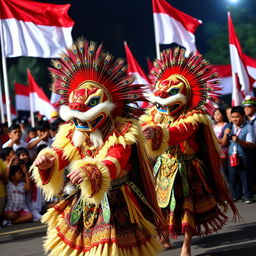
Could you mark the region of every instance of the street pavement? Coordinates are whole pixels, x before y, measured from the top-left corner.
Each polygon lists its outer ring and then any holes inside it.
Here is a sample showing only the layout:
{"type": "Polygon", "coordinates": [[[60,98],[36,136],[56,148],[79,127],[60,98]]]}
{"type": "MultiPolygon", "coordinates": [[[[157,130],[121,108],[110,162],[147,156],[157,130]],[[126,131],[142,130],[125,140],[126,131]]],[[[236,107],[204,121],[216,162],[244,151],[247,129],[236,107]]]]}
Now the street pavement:
{"type": "MultiPolygon", "coordinates": [[[[192,256],[256,256],[256,203],[251,204],[247,204],[240,202],[236,203],[243,221],[235,223],[230,220],[226,226],[220,231],[218,233],[207,236],[193,238],[192,245],[192,256]]],[[[45,255],[42,248],[42,238],[45,234],[46,228],[39,222],[35,222],[4,227],[0,232],[0,256],[41,256],[45,255]]],[[[172,240],[172,244],[176,247],[174,249],[163,251],[159,256],[179,256],[180,250],[182,243],[182,238],[178,238],[177,240],[172,240]]]]}

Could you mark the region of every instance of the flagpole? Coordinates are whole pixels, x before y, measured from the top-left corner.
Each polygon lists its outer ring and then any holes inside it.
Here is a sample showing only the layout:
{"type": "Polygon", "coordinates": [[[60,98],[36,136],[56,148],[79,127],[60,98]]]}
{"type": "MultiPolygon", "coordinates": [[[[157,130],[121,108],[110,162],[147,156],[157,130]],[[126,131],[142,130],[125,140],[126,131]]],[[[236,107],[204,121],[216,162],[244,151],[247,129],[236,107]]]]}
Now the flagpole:
{"type": "Polygon", "coordinates": [[[33,109],[34,109],[32,99],[31,98],[33,97],[29,96],[30,107],[30,111],[31,125],[33,127],[35,127],[35,121],[33,109]]]}
{"type": "Polygon", "coordinates": [[[31,85],[29,81],[28,75],[30,71],[31,70],[27,69],[27,76],[29,88],[29,96],[30,110],[31,126],[34,127],[35,127],[34,108],[35,110],[34,106],[34,103],[32,99],[32,93],[33,91],[31,85]]]}
{"type": "Polygon", "coordinates": [[[155,40],[156,54],[157,59],[160,59],[160,45],[157,41],[156,36],[156,25],[154,21],[154,28],[155,40]]]}
{"type": "Polygon", "coordinates": [[[160,44],[158,43],[156,37],[157,39],[156,26],[157,26],[155,21],[154,18],[154,14],[153,12],[153,16],[154,30],[155,40],[156,54],[157,59],[160,59],[160,44]]]}
{"type": "Polygon", "coordinates": [[[3,74],[4,86],[5,94],[6,104],[6,108],[7,118],[8,126],[10,126],[12,122],[11,117],[10,99],[9,94],[9,90],[8,81],[7,72],[6,61],[4,49],[3,31],[2,22],[0,18],[0,37],[1,45],[2,63],[3,74]]]}
{"type": "Polygon", "coordinates": [[[157,59],[160,59],[160,46],[156,41],[156,53],[157,59]]]}
{"type": "Polygon", "coordinates": [[[3,97],[1,85],[1,78],[0,81],[0,106],[1,116],[1,120],[2,124],[5,123],[4,110],[3,101],[3,97]]]}

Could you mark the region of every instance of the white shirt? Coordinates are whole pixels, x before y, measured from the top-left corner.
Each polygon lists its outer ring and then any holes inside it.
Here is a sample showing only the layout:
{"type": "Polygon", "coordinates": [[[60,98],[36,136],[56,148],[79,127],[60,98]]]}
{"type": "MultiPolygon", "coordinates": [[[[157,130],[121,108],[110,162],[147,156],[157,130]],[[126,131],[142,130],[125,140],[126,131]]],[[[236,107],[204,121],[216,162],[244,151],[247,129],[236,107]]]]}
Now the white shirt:
{"type": "MultiPolygon", "coordinates": [[[[53,142],[51,138],[47,138],[49,139],[46,141],[42,140],[39,142],[37,144],[34,148],[30,149],[29,150],[30,157],[33,159],[36,157],[37,153],[37,148],[41,145],[47,145],[47,147],[50,147],[52,143],[53,142]]],[[[39,137],[38,137],[31,139],[28,143],[29,145],[32,141],[33,142],[39,139],[39,137]]]]}
{"type": "MultiPolygon", "coordinates": [[[[27,148],[27,143],[21,140],[20,143],[21,144],[16,144],[14,143],[12,147],[15,152],[17,149],[22,147],[27,148]]],[[[12,141],[10,138],[8,141],[3,144],[2,148],[5,148],[9,146],[9,145],[12,141]]]]}

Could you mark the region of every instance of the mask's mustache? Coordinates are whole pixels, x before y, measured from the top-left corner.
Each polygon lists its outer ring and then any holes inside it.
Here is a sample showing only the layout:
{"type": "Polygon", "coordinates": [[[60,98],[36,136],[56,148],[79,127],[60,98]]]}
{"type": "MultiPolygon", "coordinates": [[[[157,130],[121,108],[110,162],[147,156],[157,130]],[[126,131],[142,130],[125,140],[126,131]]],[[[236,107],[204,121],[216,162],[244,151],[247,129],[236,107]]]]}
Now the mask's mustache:
{"type": "Polygon", "coordinates": [[[96,106],[85,112],[83,112],[72,110],[66,105],[62,105],[60,108],[60,116],[63,120],[68,121],[75,119],[81,120],[83,122],[89,121],[95,119],[95,117],[101,113],[102,112],[106,113],[106,115],[110,115],[111,111],[114,109],[115,105],[114,103],[107,101],[102,103],[101,103],[96,106]]]}

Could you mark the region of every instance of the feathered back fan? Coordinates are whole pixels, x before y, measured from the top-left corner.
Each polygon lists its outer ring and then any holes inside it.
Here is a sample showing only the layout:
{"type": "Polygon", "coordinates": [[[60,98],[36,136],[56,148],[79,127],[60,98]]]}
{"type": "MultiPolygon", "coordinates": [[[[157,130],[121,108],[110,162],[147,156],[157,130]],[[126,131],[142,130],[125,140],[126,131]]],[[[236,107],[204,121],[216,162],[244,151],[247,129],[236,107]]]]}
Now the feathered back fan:
{"type": "Polygon", "coordinates": [[[176,48],[164,50],[161,54],[160,60],[156,59],[154,62],[154,66],[151,71],[152,77],[155,84],[160,81],[164,80],[173,75],[179,75],[183,77],[187,82],[189,86],[189,91],[187,107],[189,109],[196,109],[201,110],[209,114],[211,114],[215,108],[212,104],[217,102],[220,94],[216,91],[222,90],[219,84],[219,80],[217,80],[218,74],[210,64],[199,54],[195,54],[191,53],[188,57],[185,57],[185,50],[181,48],[177,47],[176,48]]]}
{"type": "Polygon", "coordinates": [[[61,98],[56,105],[58,106],[63,105],[68,105],[71,92],[78,88],[79,85],[86,81],[91,81],[95,82],[107,92],[115,106],[115,108],[112,113],[113,117],[119,115],[129,117],[137,117],[142,114],[142,110],[138,108],[128,105],[131,103],[136,103],[136,101],[145,101],[143,94],[143,89],[141,85],[133,85],[133,78],[130,76],[126,76],[126,66],[123,59],[115,59],[110,53],[106,52],[102,49],[102,44],[97,46],[95,42],[80,39],[73,43],[71,48],[66,50],[66,52],[61,55],[61,59],[52,61],[54,68],[49,68],[52,78],[52,82],[51,89],[57,94],[61,95],[61,98]]]}

